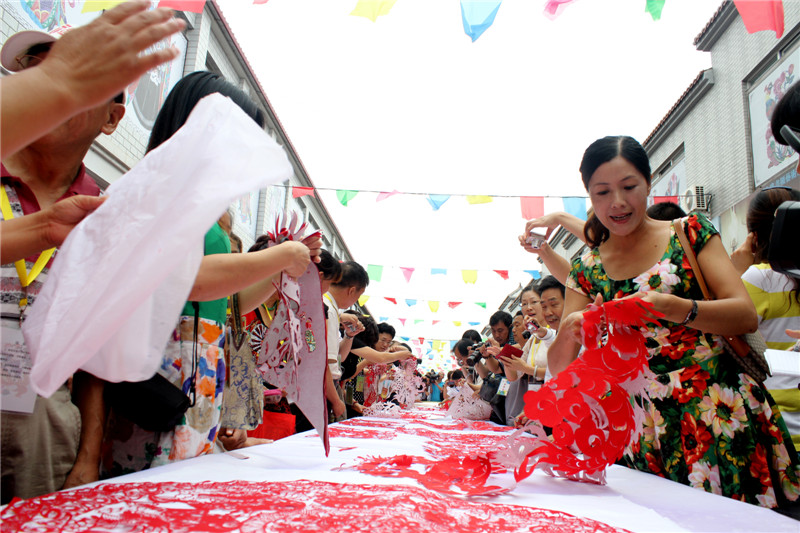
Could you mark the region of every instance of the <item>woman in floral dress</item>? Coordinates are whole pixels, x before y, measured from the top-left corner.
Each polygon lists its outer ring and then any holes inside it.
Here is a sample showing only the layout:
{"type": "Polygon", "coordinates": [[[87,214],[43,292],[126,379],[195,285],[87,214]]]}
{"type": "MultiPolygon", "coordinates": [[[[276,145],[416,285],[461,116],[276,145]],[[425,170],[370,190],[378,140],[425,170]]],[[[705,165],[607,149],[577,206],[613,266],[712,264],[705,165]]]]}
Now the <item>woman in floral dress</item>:
{"type": "Polygon", "coordinates": [[[556,375],[578,356],[582,311],[589,303],[638,296],[664,315],[660,320],[652,317],[646,331],[650,368],[655,375],[646,398],[638,398],[646,413],[642,436],[630,446],[625,458],[628,465],[699,489],[767,507],[798,499],[800,492],[800,464],[779,411],[766,390],[742,370],[723,349],[719,336],[756,331],[756,312],[721,243],[718,233],[704,216],[693,214],[683,220],[685,230],[715,301],[702,301],[701,291],[670,222],[655,221],[645,214],[650,186],[650,169],[645,150],[631,137],[607,137],[594,142],[585,152],[580,171],[595,212],[586,224],[585,233],[591,250],[573,264],[570,275],[562,327],[548,354],[549,368],[556,375]]]}

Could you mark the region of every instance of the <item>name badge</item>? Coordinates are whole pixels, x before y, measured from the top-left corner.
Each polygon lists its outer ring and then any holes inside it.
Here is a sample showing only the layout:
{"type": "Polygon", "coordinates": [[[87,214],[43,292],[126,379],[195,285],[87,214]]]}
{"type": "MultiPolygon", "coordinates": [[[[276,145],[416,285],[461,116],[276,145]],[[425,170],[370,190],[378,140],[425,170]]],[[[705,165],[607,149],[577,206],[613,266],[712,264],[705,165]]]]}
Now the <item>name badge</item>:
{"type": "Polygon", "coordinates": [[[502,378],[498,388],[497,394],[501,396],[506,396],[510,388],[510,383],[506,378],[502,378]]]}
{"type": "Polygon", "coordinates": [[[32,364],[31,358],[26,346],[19,324],[12,320],[3,320],[2,329],[2,349],[0,353],[0,361],[2,369],[2,384],[0,400],[0,406],[3,411],[11,411],[23,413],[32,413],[34,408],[37,394],[30,388],[30,376],[32,364]]]}

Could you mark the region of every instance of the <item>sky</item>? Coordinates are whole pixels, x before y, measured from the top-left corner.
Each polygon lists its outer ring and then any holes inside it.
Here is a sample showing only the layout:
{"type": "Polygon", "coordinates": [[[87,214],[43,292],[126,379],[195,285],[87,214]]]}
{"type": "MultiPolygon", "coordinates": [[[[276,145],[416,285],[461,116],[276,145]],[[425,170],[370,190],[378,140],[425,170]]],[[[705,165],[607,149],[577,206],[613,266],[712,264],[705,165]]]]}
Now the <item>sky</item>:
{"type": "Polygon", "coordinates": [[[401,336],[431,340],[457,340],[468,326],[480,330],[508,293],[532,279],[526,271],[540,268],[535,256],[522,250],[517,239],[524,227],[518,196],[545,196],[545,212],[562,210],[562,196],[586,196],[577,170],[584,149],[599,136],[627,134],[643,142],[700,71],[711,66],[710,54],[697,51],[692,43],[719,6],[720,0],[666,0],[661,20],[655,21],[644,11],[645,0],[577,0],[552,21],[543,15],[544,0],[504,0],[493,24],[475,43],[465,34],[457,0],[398,0],[388,15],[372,20],[350,15],[358,0],[270,0],[266,5],[252,5],[249,0],[217,0],[306,170],[319,193],[357,262],[384,267],[381,281],[369,283],[366,305],[377,320],[386,316],[401,336]],[[426,200],[426,194],[506,196],[485,204],[470,205],[464,196],[453,196],[436,212],[426,200]],[[361,192],[345,206],[338,202],[334,189],[407,192],[377,202],[377,193],[361,192]],[[462,270],[478,270],[478,282],[469,285],[462,280],[462,270]],[[399,267],[415,268],[408,282],[399,267]],[[448,274],[431,275],[431,268],[446,269],[448,274]],[[492,270],[509,270],[508,281],[492,270]],[[428,301],[440,302],[438,311],[433,313],[428,301]],[[452,310],[447,302],[463,302],[452,310]]]}

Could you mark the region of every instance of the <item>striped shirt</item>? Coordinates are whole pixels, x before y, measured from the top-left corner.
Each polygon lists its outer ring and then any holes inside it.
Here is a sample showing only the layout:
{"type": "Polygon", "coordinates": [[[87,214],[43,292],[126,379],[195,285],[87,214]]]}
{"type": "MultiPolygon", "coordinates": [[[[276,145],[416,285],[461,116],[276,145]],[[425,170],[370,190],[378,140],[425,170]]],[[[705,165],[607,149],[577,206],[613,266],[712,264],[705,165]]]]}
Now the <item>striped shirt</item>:
{"type": "Polygon", "coordinates": [[[785,333],[785,329],[800,329],[800,303],[797,299],[797,293],[791,293],[795,285],[788,276],[774,271],[770,268],[769,264],[763,263],[749,267],[742,277],[745,286],[756,308],[759,319],[759,331],[764,338],[768,347],[772,349],[783,350],[790,350],[796,341],[785,333]]]}

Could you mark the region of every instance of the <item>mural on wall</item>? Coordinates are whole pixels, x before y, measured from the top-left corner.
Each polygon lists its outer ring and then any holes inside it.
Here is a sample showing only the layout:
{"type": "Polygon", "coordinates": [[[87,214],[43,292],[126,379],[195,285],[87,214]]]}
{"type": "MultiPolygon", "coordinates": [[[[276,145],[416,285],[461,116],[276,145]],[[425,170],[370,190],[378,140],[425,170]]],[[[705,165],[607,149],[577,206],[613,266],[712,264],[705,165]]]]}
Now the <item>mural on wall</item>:
{"type": "Polygon", "coordinates": [[[800,50],[795,50],[765,77],[761,82],[752,88],[748,96],[750,117],[755,187],[759,186],[780,173],[796,161],[795,152],[790,147],[779,144],[775,141],[769,126],[773,110],[786,91],[798,78],[797,70],[800,66],[800,50]]]}
{"type": "Polygon", "coordinates": [[[253,242],[257,236],[258,209],[260,196],[260,191],[254,191],[241,197],[232,204],[232,209],[234,218],[233,222],[236,234],[241,237],[246,234],[253,242]]]}
{"type": "Polygon", "coordinates": [[[685,190],[686,177],[685,164],[685,159],[681,159],[678,163],[673,166],[669,171],[653,183],[648,201],[648,207],[654,203],[656,198],[671,197],[675,198],[669,201],[675,201],[680,205],[680,197],[685,190]]]}
{"type": "MultiPolygon", "coordinates": [[[[148,139],[156,116],[168,93],[183,75],[188,40],[180,33],[171,37],[169,42],[161,41],[146,51],[152,51],[170,46],[178,47],[180,54],[176,59],[146,73],[135,83],[128,87],[126,98],[127,111],[123,120],[128,121],[136,128],[144,139],[148,139]]],[[[21,0],[12,2],[3,2],[3,7],[13,10],[17,18],[26,29],[49,32],[64,25],[75,27],[85,25],[101,15],[101,12],[82,13],[84,1],[76,0],[21,0]]]]}

